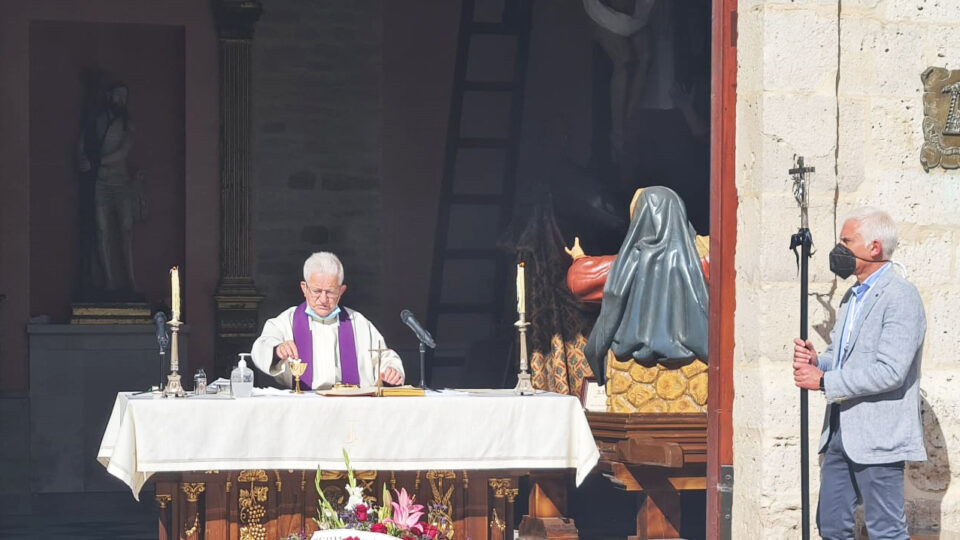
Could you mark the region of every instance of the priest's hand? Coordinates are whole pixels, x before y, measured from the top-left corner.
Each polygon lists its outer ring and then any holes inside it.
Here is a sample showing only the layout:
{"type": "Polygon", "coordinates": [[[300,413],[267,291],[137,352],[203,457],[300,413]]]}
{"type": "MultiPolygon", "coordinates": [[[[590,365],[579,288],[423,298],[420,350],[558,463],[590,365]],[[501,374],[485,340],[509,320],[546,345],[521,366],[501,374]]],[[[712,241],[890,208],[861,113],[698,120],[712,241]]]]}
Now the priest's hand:
{"type": "Polygon", "coordinates": [[[300,357],[294,341],[284,341],[275,348],[275,356],[280,360],[284,361],[290,359],[299,359],[300,357]]]}
{"type": "Polygon", "coordinates": [[[811,341],[809,340],[804,341],[795,337],[794,342],[795,347],[794,354],[794,364],[801,363],[809,364],[814,366],[818,366],[818,356],[811,341]]]}
{"type": "Polygon", "coordinates": [[[404,377],[399,371],[392,367],[388,367],[381,373],[381,377],[382,381],[388,384],[393,385],[401,385],[404,381],[404,377]]]}

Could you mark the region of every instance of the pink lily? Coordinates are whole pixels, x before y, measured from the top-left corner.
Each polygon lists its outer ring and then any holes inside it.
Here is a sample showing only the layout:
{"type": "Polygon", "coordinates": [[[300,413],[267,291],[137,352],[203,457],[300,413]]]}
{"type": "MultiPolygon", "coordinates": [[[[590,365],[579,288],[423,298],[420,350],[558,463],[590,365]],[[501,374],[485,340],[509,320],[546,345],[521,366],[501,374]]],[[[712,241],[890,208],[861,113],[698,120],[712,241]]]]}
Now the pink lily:
{"type": "Polygon", "coordinates": [[[392,523],[402,530],[408,530],[415,526],[424,514],[422,511],[423,505],[415,504],[413,498],[409,496],[404,487],[399,492],[395,490],[399,502],[391,502],[393,509],[393,517],[383,521],[386,523],[392,523]]]}

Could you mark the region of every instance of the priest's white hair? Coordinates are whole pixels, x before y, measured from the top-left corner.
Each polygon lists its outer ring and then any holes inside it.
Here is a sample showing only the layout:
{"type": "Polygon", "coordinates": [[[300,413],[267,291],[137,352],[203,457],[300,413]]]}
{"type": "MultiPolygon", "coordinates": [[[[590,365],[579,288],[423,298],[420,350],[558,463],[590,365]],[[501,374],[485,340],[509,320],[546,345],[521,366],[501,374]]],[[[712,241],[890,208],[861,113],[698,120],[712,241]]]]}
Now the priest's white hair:
{"type": "Polygon", "coordinates": [[[896,248],[898,241],[898,236],[896,223],[887,212],[873,207],[863,207],[855,210],[846,216],[844,223],[851,221],[857,222],[859,232],[865,244],[868,245],[874,241],[878,241],[881,247],[881,257],[886,260],[891,258],[896,248]]]}
{"type": "Polygon", "coordinates": [[[344,281],[344,272],[342,263],[336,255],[330,252],[316,252],[306,259],[303,268],[303,273],[304,281],[309,281],[311,275],[315,274],[336,275],[340,286],[344,281]]]}

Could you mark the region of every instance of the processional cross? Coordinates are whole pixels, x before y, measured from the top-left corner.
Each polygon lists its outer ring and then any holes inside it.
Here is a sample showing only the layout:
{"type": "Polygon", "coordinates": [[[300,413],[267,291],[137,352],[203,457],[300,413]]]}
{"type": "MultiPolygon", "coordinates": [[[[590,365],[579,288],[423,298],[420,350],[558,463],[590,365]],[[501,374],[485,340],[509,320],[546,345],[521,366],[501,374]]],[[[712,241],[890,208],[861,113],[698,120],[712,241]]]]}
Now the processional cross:
{"type": "MultiPolygon", "coordinates": [[[[805,166],[803,156],[797,156],[795,167],[788,170],[793,182],[793,193],[800,207],[801,227],[791,238],[790,249],[794,251],[800,272],[801,282],[800,325],[800,339],[805,342],[808,338],[808,307],[807,303],[808,287],[808,260],[811,256],[812,238],[808,225],[809,189],[809,174],[815,172],[815,168],[805,166]],[[802,250],[798,255],[797,246],[802,250]]],[[[809,475],[808,399],[807,390],[800,389],[800,421],[801,425],[800,442],[801,452],[802,540],[810,539],[809,475]]]]}

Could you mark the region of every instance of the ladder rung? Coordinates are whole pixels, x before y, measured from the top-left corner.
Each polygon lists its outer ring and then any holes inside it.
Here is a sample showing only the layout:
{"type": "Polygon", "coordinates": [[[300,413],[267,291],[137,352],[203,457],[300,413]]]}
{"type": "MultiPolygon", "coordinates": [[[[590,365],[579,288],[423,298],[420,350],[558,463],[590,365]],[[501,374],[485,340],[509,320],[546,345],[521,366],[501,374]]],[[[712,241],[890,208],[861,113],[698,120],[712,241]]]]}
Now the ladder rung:
{"type": "Polygon", "coordinates": [[[503,194],[452,194],[450,198],[449,202],[453,204],[469,204],[486,205],[501,204],[504,200],[503,194]]]}
{"type": "Polygon", "coordinates": [[[471,26],[472,33],[481,34],[491,34],[515,36],[517,35],[517,29],[500,23],[478,22],[474,22],[471,26]]]}
{"type": "Polygon", "coordinates": [[[462,260],[476,259],[487,260],[494,260],[500,256],[501,252],[496,249],[481,249],[455,248],[445,250],[445,259],[462,260]]]}
{"type": "Polygon", "coordinates": [[[516,86],[512,81],[464,81],[463,85],[464,91],[497,91],[506,92],[513,91],[516,86]]]}
{"type": "Polygon", "coordinates": [[[498,305],[494,303],[440,303],[437,308],[437,314],[454,314],[477,313],[492,313],[497,309],[498,305]]]}
{"type": "Polygon", "coordinates": [[[509,144],[509,139],[500,138],[462,137],[458,139],[458,145],[463,148],[506,148],[509,144]]]}

